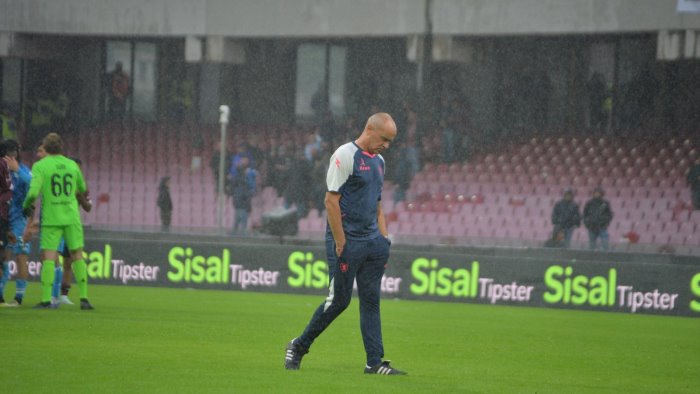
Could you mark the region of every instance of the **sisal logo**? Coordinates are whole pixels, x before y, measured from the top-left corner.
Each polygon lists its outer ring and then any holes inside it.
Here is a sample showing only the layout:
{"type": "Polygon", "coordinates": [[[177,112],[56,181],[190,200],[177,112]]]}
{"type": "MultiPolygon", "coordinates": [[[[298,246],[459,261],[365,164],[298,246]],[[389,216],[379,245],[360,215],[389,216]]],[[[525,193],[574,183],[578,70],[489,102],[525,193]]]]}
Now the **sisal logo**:
{"type": "Polygon", "coordinates": [[[584,275],[573,275],[574,272],[572,267],[563,267],[556,265],[548,268],[545,273],[544,281],[548,290],[544,293],[543,298],[546,303],[553,304],[568,304],[579,305],[588,304],[594,306],[614,306],[616,298],[615,295],[617,276],[617,271],[614,269],[610,269],[607,276],[595,276],[590,278],[584,275]]]}
{"type": "Polygon", "coordinates": [[[597,276],[589,277],[585,275],[574,275],[574,269],[570,266],[564,267],[555,265],[548,268],[545,273],[544,282],[548,290],[543,294],[543,299],[546,303],[553,304],[589,305],[599,307],[612,307],[616,306],[622,309],[627,309],[634,313],[640,310],[674,310],[679,295],[674,293],[666,293],[656,289],[649,291],[639,291],[632,285],[622,284],[618,286],[617,270],[613,268],[609,269],[606,276],[597,276]]]}
{"type": "Polygon", "coordinates": [[[435,295],[444,297],[448,296],[470,298],[476,298],[478,290],[479,270],[479,263],[475,260],[471,265],[471,270],[465,268],[453,269],[445,267],[440,268],[438,259],[417,258],[412,264],[411,269],[412,276],[415,282],[410,285],[410,293],[417,295],[435,295]]]}
{"type": "Polygon", "coordinates": [[[692,295],[698,299],[691,300],[690,305],[690,309],[694,312],[700,313],[700,273],[696,273],[691,280],[690,287],[692,295]]]}
{"type": "Polygon", "coordinates": [[[230,279],[230,251],[224,247],[220,255],[206,256],[195,254],[192,248],[176,246],[171,249],[168,254],[168,262],[171,268],[167,273],[167,277],[170,282],[178,283],[182,282],[191,283],[200,283],[205,282],[209,284],[220,284],[229,283],[230,279]]]}
{"type": "Polygon", "coordinates": [[[244,290],[250,286],[265,287],[276,287],[278,283],[279,271],[272,271],[261,268],[251,270],[240,264],[231,264],[231,253],[229,249],[223,248],[220,255],[207,256],[196,254],[193,249],[176,246],[172,248],[168,254],[168,260],[171,270],[167,274],[168,280],[172,282],[219,284],[229,284],[237,285],[244,290]]]}
{"type": "Polygon", "coordinates": [[[414,281],[410,286],[411,294],[486,300],[492,304],[503,302],[530,302],[534,286],[521,285],[515,281],[508,283],[498,283],[492,278],[480,277],[480,264],[477,260],[471,263],[470,269],[464,268],[453,269],[445,267],[440,268],[438,259],[417,258],[413,263],[411,270],[414,281]]]}

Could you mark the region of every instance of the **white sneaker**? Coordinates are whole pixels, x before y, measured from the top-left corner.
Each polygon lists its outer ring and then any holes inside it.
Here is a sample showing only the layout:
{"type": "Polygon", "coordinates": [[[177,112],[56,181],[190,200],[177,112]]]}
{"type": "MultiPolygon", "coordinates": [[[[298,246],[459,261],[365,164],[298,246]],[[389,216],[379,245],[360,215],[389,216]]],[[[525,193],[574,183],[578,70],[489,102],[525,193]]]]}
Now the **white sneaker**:
{"type": "Polygon", "coordinates": [[[70,301],[70,300],[67,295],[62,295],[58,298],[58,302],[59,304],[70,305],[74,305],[74,303],[70,301]]]}

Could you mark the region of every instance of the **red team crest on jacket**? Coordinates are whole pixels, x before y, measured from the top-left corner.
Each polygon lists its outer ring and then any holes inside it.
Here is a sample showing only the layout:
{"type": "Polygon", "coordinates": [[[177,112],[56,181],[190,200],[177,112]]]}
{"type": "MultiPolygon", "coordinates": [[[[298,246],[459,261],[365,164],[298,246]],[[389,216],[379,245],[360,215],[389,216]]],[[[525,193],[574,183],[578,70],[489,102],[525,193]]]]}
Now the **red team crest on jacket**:
{"type": "Polygon", "coordinates": [[[345,273],[347,272],[349,267],[348,263],[340,263],[339,265],[341,272],[345,273]]]}

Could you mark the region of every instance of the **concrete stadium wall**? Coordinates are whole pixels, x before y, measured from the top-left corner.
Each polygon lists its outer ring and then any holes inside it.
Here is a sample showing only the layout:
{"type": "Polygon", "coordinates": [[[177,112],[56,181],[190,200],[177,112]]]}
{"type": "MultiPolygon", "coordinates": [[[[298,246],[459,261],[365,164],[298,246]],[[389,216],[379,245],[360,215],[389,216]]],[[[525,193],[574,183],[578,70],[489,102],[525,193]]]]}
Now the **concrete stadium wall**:
{"type": "Polygon", "coordinates": [[[206,24],[206,1],[168,0],[122,0],[118,1],[102,0],[85,1],[81,0],[62,0],[58,1],[46,0],[0,0],[0,30],[14,32],[67,34],[74,35],[156,36],[172,35],[179,36],[190,34],[195,35],[204,35],[206,24]]]}
{"type": "Polygon", "coordinates": [[[227,0],[208,0],[206,5],[207,9],[207,34],[242,37],[321,36],[381,36],[404,35],[424,31],[424,1],[387,0],[328,0],[324,1],[308,0],[247,0],[234,2],[227,0]]]}
{"type": "MultiPolygon", "coordinates": [[[[352,0],[240,0],[236,1],[222,0],[123,0],[119,1],[99,0],[0,0],[0,31],[14,32],[127,36],[154,36],[219,35],[233,37],[268,37],[393,36],[425,33],[425,0],[352,0]]],[[[661,29],[677,29],[700,28],[700,14],[676,13],[677,0],[477,0],[468,2],[461,0],[432,0],[433,29],[435,33],[470,35],[592,33],[655,31],[661,29]]]]}
{"type": "Polygon", "coordinates": [[[681,14],[677,12],[677,0],[492,0],[478,0],[466,2],[459,0],[434,0],[433,16],[435,33],[477,35],[540,34],[628,32],[655,31],[661,29],[687,29],[700,27],[700,14],[681,14]]]}

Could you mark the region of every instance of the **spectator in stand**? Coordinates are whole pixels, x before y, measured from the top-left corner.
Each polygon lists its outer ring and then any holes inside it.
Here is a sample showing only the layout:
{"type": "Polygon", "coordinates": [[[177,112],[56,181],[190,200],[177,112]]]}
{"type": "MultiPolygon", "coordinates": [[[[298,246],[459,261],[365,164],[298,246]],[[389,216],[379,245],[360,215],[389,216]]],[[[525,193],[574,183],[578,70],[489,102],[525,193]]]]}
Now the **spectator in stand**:
{"type": "Polygon", "coordinates": [[[457,146],[455,157],[455,161],[464,161],[469,159],[474,149],[475,142],[471,125],[471,109],[467,100],[460,100],[454,99],[452,102],[452,109],[453,113],[452,118],[452,125],[456,134],[455,143],[457,146]]]}
{"type": "Polygon", "coordinates": [[[454,160],[455,152],[455,136],[456,134],[450,122],[445,120],[440,120],[440,126],[442,137],[442,155],[443,163],[451,164],[454,160]]]}
{"type": "Polygon", "coordinates": [[[563,245],[566,249],[570,247],[572,237],[574,229],[580,226],[581,220],[580,210],[578,204],[573,200],[574,194],[573,189],[566,189],[563,194],[563,198],[555,204],[552,214],[552,223],[554,227],[553,234],[554,239],[562,230],[564,236],[563,245]]]}
{"type": "MultiPolygon", "coordinates": [[[[404,201],[406,197],[406,191],[409,189],[411,181],[415,173],[412,166],[407,164],[397,166],[395,180],[396,188],[394,195],[394,202],[404,201]]],[[[400,142],[399,153],[399,157],[406,157],[408,150],[408,142],[404,140],[400,142]]]]}
{"type": "Polygon", "coordinates": [[[336,128],[335,121],[333,117],[333,113],[329,110],[326,110],[320,123],[320,129],[319,133],[318,133],[323,141],[332,141],[336,136],[336,128]]]}
{"type": "Polygon", "coordinates": [[[417,147],[418,143],[418,117],[416,111],[409,108],[407,112],[407,117],[405,133],[406,133],[404,155],[400,156],[405,158],[409,165],[411,174],[410,176],[409,183],[415,173],[417,173],[420,169],[420,162],[419,151],[417,147]]]}
{"type": "Polygon", "coordinates": [[[357,118],[353,115],[349,115],[346,119],[343,129],[341,131],[342,135],[338,136],[338,139],[345,141],[350,139],[350,136],[354,136],[359,128],[359,126],[357,122],[357,118]]]}
{"type": "Polygon", "coordinates": [[[322,121],[324,114],[329,110],[328,86],[324,81],[318,85],[317,89],[312,96],[310,102],[310,106],[314,114],[316,121],[320,123],[322,121]]]}
{"type": "Polygon", "coordinates": [[[230,181],[233,181],[237,173],[237,169],[241,161],[244,157],[248,159],[248,164],[251,168],[255,168],[257,164],[255,161],[255,158],[251,152],[248,145],[244,142],[239,142],[236,146],[236,152],[231,159],[230,165],[228,171],[230,181]]]}
{"type": "Polygon", "coordinates": [[[405,130],[405,137],[397,140],[399,147],[397,150],[390,154],[395,161],[400,161],[406,164],[398,167],[396,171],[394,181],[397,187],[394,196],[394,202],[404,201],[406,197],[406,193],[415,174],[420,170],[419,151],[417,147],[418,131],[418,118],[417,114],[407,102],[403,102],[403,109],[405,116],[398,129],[405,130]]]}
{"type": "Polygon", "coordinates": [[[237,165],[235,173],[232,177],[231,183],[232,187],[232,195],[235,212],[234,221],[232,232],[233,235],[247,235],[248,219],[252,210],[252,199],[256,190],[256,183],[257,173],[255,169],[251,168],[249,158],[244,155],[237,165]]]}
{"type": "Polygon", "coordinates": [[[304,156],[309,162],[313,161],[313,157],[315,153],[316,153],[320,150],[321,146],[322,139],[317,128],[315,130],[308,134],[306,140],[306,144],[304,147],[304,156]]]}
{"type": "MultiPolygon", "coordinates": [[[[212,170],[214,178],[215,189],[218,194],[219,161],[220,155],[220,151],[221,143],[217,141],[214,146],[214,150],[213,150],[210,162],[210,167],[212,170]]],[[[225,162],[224,171],[228,170],[227,169],[227,164],[225,163],[230,163],[232,159],[227,149],[225,151],[225,162]]]]}
{"type": "Polygon", "coordinates": [[[600,249],[606,252],[609,248],[609,235],[607,230],[612,220],[613,216],[609,202],[603,198],[604,194],[604,190],[599,187],[593,190],[593,197],[585,204],[584,209],[583,218],[584,224],[588,231],[589,237],[589,247],[592,251],[597,249],[597,241],[600,237],[600,249]]]}
{"type": "Polygon", "coordinates": [[[700,210],[700,156],[695,161],[695,162],[690,168],[687,175],[687,182],[690,187],[692,198],[692,202],[694,210],[700,210]]]}
{"type": "Polygon", "coordinates": [[[287,188],[284,194],[285,201],[284,204],[285,208],[290,208],[292,204],[296,205],[297,212],[299,219],[307,216],[307,209],[306,205],[309,195],[308,185],[309,179],[309,173],[312,171],[311,164],[304,156],[304,150],[298,147],[293,154],[288,166],[287,188]]]}
{"type": "Polygon", "coordinates": [[[288,176],[287,170],[288,170],[287,164],[288,158],[286,145],[280,144],[271,146],[270,153],[266,162],[267,171],[266,185],[273,187],[276,191],[278,196],[282,196],[286,187],[287,181],[286,177],[288,176]]]}
{"type": "Polygon", "coordinates": [[[315,152],[313,157],[310,184],[311,191],[310,194],[310,205],[320,213],[325,210],[325,194],[326,190],[325,185],[326,176],[328,169],[328,157],[332,156],[332,151],[329,152],[331,145],[324,142],[321,147],[321,150],[315,152]]]}
{"type": "Polygon", "coordinates": [[[168,232],[170,228],[173,206],[169,187],[169,183],[170,177],[166,176],[161,178],[159,186],[159,192],[157,200],[157,205],[160,209],[161,225],[161,232],[168,232]]]}
{"type": "Polygon", "coordinates": [[[129,76],[123,69],[123,65],[121,61],[115,63],[115,70],[111,73],[110,84],[110,113],[113,119],[123,121],[126,111],[126,103],[130,90],[130,83],[129,76]]]}
{"type": "Polygon", "coordinates": [[[249,165],[257,171],[263,163],[265,157],[264,152],[261,146],[261,142],[258,134],[254,133],[248,136],[247,141],[246,149],[249,159],[249,165]]]}
{"type": "Polygon", "coordinates": [[[440,104],[438,124],[441,133],[442,155],[442,159],[443,163],[453,163],[455,152],[455,144],[456,134],[453,126],[454,116],[453,108],[449,99],[446,95],[441,98],[440,104]]]}

